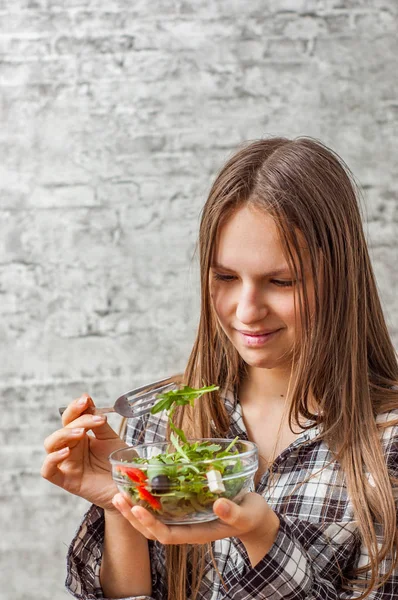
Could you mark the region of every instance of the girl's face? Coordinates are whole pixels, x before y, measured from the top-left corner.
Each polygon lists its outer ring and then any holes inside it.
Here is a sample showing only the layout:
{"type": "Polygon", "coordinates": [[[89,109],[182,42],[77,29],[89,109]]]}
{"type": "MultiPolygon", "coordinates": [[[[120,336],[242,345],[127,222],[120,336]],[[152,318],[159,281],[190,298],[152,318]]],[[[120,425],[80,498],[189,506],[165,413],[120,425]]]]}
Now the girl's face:
{"type": "MultiPolygon", "coordinates": [[[[232,215],[219,231],[213,263],[210,272],[210,289],[214,308],[220,324],[225,333],[242,358],[249,366],[270,369],[274,368],[291,369],[292,349],[299,332],[300,323],[296,320],[294,301],[300,282],[295,281],[284,256],[276,225],[270,216],[256,208],[245,206],[232,215]]],[[[306,283],[311,305],[313,302],[313,294],[309,274],[305,272],[306,283]]]]}

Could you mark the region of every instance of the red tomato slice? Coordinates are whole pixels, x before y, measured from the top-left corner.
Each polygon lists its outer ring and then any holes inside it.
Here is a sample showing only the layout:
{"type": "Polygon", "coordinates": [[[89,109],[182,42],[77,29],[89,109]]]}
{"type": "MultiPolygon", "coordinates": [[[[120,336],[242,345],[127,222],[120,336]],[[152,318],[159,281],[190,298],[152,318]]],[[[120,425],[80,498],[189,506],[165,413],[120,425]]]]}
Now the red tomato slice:
{"type": "Polygon", "coordinates": [[[138,494],[140,498],[141,499],[147,501],[150,506],[154,509],[156,510],[160,510],[161,509],[161,505],[160,501],[149,492],[145,487],[141,486],[140,485],[137,489],[138,494]]]}
{"type": "Polygon", "coordinates": [[[128,476],[133,482],[138,483],[142,483],[147,480],[147,476],[144,472],[139,469],[128,467],[119,467],[119,471],[128,476]]]}

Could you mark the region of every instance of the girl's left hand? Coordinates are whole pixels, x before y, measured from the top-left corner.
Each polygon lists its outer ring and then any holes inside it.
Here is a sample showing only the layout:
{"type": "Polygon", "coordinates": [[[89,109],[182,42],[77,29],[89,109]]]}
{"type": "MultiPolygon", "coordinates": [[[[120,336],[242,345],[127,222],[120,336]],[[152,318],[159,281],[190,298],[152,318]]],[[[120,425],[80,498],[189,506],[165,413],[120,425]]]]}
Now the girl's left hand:
{"type": "Polygon", "coordinates": [[[213,521],[201,524],[185,525],[167,525],[158,520],[153,514],[140,506],[132,506],[123,495],[119,493],[113,499],[113,504],[130,523],[137,530],[148,539],[156,540],[165,545],[172,544],[203,544],[216,540],[231,537],[238,537],[245,546],[253,567],[268,552],[276,538],[279,528],[279,519],[262,496],[256,493],[247,493],[240,505],[223,498],[216,500],[213,506],[213,511],[219,518],[213,521]]]}

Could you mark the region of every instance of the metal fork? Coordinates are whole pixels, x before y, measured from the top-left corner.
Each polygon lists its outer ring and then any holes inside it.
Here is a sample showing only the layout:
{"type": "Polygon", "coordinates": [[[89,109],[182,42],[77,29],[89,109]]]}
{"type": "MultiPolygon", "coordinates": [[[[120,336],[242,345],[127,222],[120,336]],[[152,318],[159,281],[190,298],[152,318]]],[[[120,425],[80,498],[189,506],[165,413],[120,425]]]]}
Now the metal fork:
{"type": "MultiPolygon", "coordinates": [[[[131,390],[122,395],[117,399],[112,407],[88,407],[84,412],[91,414],[98,415],[115,412],[127,418],[142,416],[150,412],[156,401],[158,394],[177,388],[181,381],[179,376],[172,376],[131,390]]],[[[65,406],[59,408],[59,413],[62,416],[67,407],[65,406]]]]}

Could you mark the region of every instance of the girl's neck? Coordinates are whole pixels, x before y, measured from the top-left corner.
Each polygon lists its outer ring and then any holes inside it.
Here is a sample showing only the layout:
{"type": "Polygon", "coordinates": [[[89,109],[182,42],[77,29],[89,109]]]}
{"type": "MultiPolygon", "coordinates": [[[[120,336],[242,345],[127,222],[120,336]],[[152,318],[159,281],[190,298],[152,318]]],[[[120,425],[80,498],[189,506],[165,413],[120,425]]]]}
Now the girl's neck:
{"type": "Polygon", "coordinates": [[[247,375],[240,387],[240,402],[246,404],[257,404],[263,406],[267,404],[279,404],[282,406],[286,403],[290,376],[290,370],[274,369],[266,369],[249,367],[247,375]]]}

